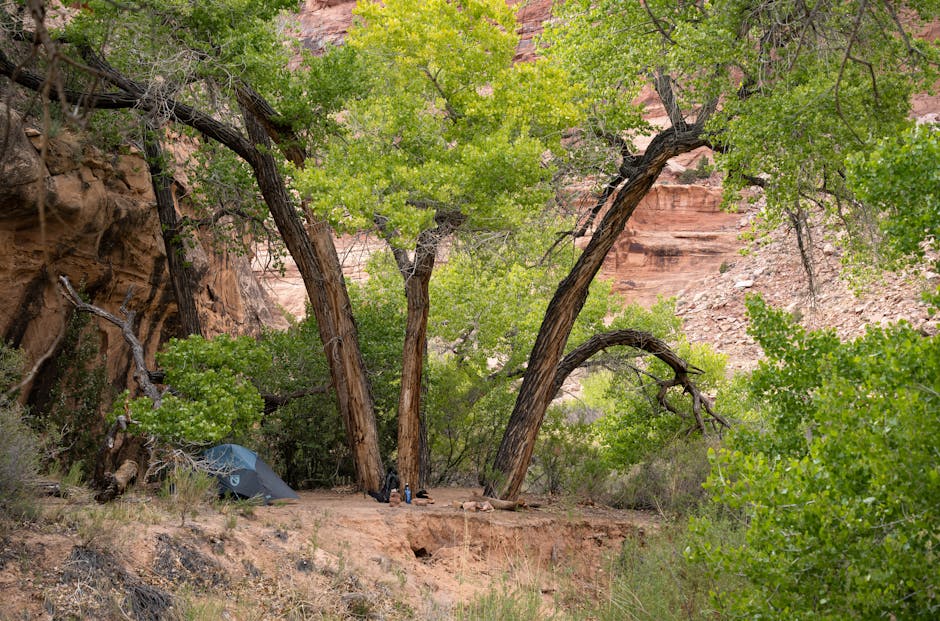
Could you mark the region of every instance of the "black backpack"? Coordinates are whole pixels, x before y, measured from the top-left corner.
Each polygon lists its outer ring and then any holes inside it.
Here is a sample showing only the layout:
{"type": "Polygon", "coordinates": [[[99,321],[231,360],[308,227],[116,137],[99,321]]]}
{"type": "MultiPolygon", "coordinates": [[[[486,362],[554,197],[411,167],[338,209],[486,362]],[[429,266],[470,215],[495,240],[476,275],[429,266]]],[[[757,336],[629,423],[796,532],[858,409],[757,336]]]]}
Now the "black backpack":
{"type": "Polygon", "coordinates": [[[378,491],[370,491],[367,493],[379,502],[388,503],[391,490],[399,487],[400,481],[397,472],[394,468],[389,468],[386,475],[384,484],[382,489],[378,491]]]}

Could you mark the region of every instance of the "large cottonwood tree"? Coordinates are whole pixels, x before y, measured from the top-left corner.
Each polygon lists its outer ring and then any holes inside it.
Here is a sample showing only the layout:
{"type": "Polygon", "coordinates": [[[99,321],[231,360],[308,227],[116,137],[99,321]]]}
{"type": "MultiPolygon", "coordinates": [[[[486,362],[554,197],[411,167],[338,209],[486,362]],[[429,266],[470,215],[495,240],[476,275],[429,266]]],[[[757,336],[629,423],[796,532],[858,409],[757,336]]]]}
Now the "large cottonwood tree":
{"type": "Polygon", "coordinates": [[[558,29],[551,34],[553,49],[590,89],[597,115],[585,131],[607,141],[619,156],[619,164],[606,185],[607,202],[598,202],[597,225],[579,232],[588,238],[581,257],[557,289],[540,328],[517,399],[496,458],[487,491],[511,499],[520,492],[544,415],[558,388],[571,329],[602,262],[636,208],[671,158],[706,145],[720,152],[729,191],[753,184],[764,188],[768,215],[777,217],[815,203],[850,225],[854,201],[845,187],[843,172],[846,155],[870,148],[875,138],[895,132],[908,122],[909,96],[915,89],[928,87],[935,76],[936,47],[915,37],[920,20],[936,16],[937,2],[878,2],[729,0],[677,3],[666,0],[586,0],[565,2],[558,29]],[[631,103],[647,84],[658,93],[668,119],[664,127],[653,127],[642,121],[642,109],[631,103]],[[633,138],[652,133],[652,139],[645,148],[635,148],[633,138]]]}
{"type": "Polygon", "coordinates": [[[141,2],[131,9],[111,2],[88,2],[72,14],[63,31],[48,31],[42,18],[48,6],[38,0],[29,3],[32,12],[26,16],[5,6],[0,14],[4,28],[22,41],[18,49],[0,48],[0,73],[15,83],[75,109],[137,109],[154,124],[169,122],[186,127],[234,152],[247,164],[284,242],[299,269],[318,324],[340,412],[344,420],[359,485],[365,489],[379,489],[383,476],[371,391],[358,343],[358,334],[329,224],[307,212],[291,195],[281,169],[285,159],[302,166],[308,141],[322,136],[330,112],[353,84],[346,64],[329,59],[310,62],[294,71],[287,69],[292,49],[285,45],[275,22],[281,11],[295,8],[294,1],[216,1],[193,3],[141,2]]]}
{"type": "Polygon", "coordinates": [[[398,413],[398,476],[413,487],[425,484],[420,462],[422,378],[426,359],[430,280],[441,246],[457,231],[510,230],[550,204],[553,169],[550,154],[561,152],[561,131],[580,122],[580,114],[568,76],[557,64],[542,59],[527,63],[512,62],[518,42],[514,11],[502,0],[388,0],[361,3],[354,12],[359,22],[350,31],[347,43],[360,53],[369,81],[367,95],[349,101],[341,119],[347,134],[332,141],[316,158],[320,165],[309,167],[298,182],[317,214],[345,231],[373,230],[388,241],[404,283],[407,312],[398,413]]]}

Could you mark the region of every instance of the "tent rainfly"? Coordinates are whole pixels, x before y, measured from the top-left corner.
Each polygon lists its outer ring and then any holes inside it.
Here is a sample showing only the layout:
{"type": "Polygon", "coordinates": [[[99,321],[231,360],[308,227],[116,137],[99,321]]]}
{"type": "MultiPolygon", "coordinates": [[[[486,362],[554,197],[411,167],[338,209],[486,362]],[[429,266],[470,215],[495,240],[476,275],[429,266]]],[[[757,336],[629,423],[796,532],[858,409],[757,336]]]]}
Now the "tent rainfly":
{"type": "Polygon", "coordinates": [[[223,444],[205,450],[204,457],[219,480],[220,494],[225,495],[230,494],[242,498],[262,497],[267,505],[274,499],[299,499],[298,495],[254,452],[238,444],[223,444]]]}

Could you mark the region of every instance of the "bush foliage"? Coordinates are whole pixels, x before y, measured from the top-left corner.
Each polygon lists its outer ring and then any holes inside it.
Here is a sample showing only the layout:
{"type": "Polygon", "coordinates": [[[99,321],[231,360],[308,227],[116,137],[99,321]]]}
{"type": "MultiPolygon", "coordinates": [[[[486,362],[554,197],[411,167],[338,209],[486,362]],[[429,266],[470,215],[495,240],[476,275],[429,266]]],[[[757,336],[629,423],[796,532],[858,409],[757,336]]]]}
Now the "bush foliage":
{"type": "Polygon", "coordinates": [[[7,393],[20,379],[22,364],[22,356],[20,351],[0,342],[0,516],[18,517],[29,512],[28,490],[30,481],[38,473],[40,448],[38,438],[24,421],[22,409],[14,402],[9,400],[7,393]]]}
{"type": "MultiPolygon", "coordinates": [[[[726,595],[726,611],[734,617],[808,619],[885,618],[934,619],[940,611],[937,547],[940,542],[940,462],[936,459],[940,438],[940,342],[936,336],[928,338],[904,323],[886,328],[871,327],[863,337],[843,343],[830,331],[808,332],[793,323],[786,313],[771,309],[759,297],[748,300],[753,335],[768,355],[752,378],[751,388],[765,415],[764,426],[738,432],[729,448],[715,453],[709,486],[717,502],[743,511],[747,519],[746,540],[736,546],[697,545],[691,554],[716,568],[745,576],[748,584],[726,595]]],[[[707,532],[711,522],[700,519],[692,523],[698,532],[707,532]]]]}
{"type": "MultiPolygon", "coordinates": [[[[164,396],[160,408],[154,409],[148,398],[137,398],[130,402],[132,416],[140,425],[141,431],[154,434],[166,440],[199,443],[217,442],[223,439],[242,439],[260,419],[264,400],[249,378],[263,372],[270,364],[270,359],[252,338],[222,335],[210,340],[196,335],[184,339],[171,339],[157,355],[157,362],[166,372],[166,382],[174,391],[164,396]]],[[[123,400],[119,399],[115,404],[115,411],[123,407],[123,400]]]]}

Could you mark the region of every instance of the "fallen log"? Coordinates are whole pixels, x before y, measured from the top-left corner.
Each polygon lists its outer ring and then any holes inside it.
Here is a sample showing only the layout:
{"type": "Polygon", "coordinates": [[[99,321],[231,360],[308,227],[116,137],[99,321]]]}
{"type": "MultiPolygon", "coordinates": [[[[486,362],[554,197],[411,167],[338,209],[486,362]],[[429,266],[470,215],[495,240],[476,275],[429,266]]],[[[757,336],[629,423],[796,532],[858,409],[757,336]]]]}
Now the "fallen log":
{"type": "Polygon", "coordinates": [[[139,468],[137,463],[132,460],[125,460],[115,472],[106,474],[107,484],[105,488],[95,496],[95,500],[101,503],[108,502],[124,493],[128,485],[137,475],[139,468]]]}
{"type": "Polygon", "coordinates": [[[529,508],[529,505],[523,500],[503,500],[479,494],[475,492],[472,497],[474,502],[487,502],[495,509],[511,511],[515,511],[521,508],[529,508]]]}

